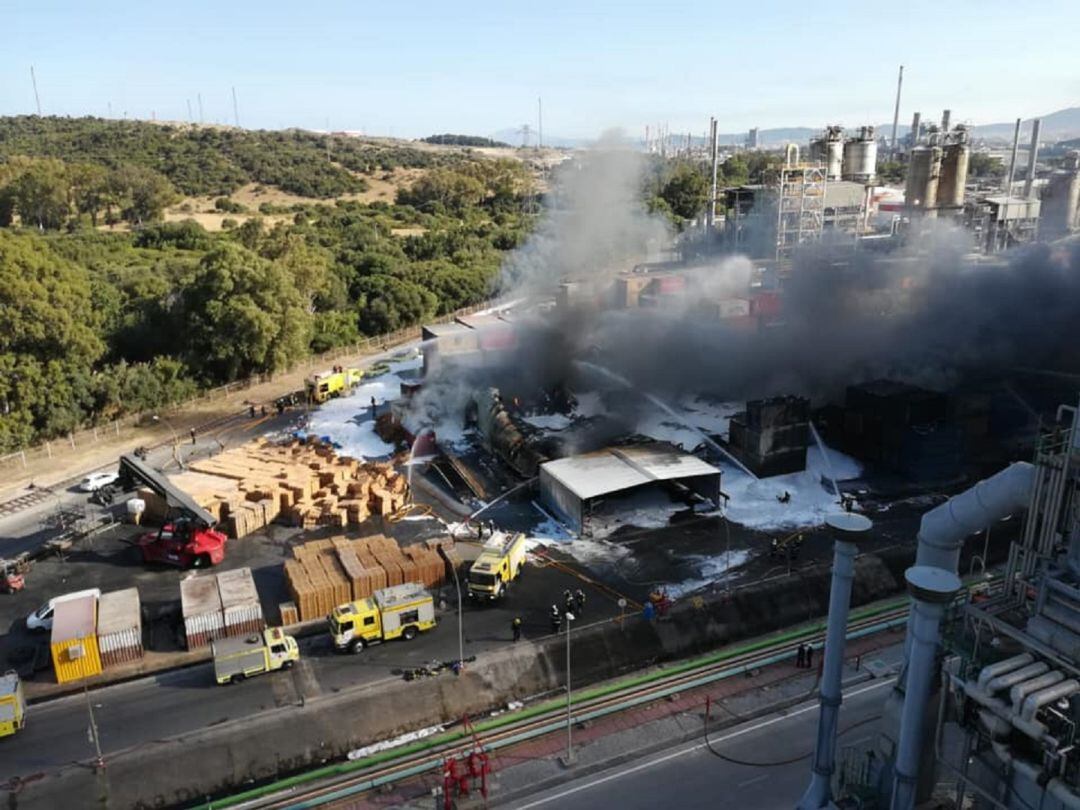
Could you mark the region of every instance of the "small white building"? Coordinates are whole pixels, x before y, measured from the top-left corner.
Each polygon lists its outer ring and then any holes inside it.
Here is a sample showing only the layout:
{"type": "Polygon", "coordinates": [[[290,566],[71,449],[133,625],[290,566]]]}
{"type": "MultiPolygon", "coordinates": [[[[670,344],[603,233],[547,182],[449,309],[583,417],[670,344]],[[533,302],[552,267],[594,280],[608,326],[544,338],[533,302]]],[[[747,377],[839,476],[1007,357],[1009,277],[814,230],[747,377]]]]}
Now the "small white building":
{"type": "Polygon", "coordinates": [[[609,448],[547,462],[540,466],[541,501],[577,533],[582,532],[594,502],[615,495],[621,495],[649,487],[670,487],[677,483],[693,493],[715,504],[719,504],[721,471],[698,458],[663,442],[609,448]]]}

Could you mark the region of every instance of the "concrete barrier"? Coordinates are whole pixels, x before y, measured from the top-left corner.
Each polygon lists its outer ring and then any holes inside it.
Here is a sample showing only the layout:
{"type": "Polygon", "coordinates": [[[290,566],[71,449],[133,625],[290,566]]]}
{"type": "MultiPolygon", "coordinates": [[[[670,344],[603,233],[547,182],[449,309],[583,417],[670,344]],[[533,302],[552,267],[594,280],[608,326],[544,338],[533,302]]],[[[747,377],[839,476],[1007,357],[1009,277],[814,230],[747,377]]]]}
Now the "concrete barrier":
{"type": "MultiPolygon", "coordinates": [[[[8,785],[9,810],[66,807],[142,808],[184,806],[341,758],[350,750],[412,730],[487,712],[510,701],[558,690],[565,681],[564,641],[556,637],[533,643],[522,642],[482,657],[458,678],[449,675],[322,696],[176,739],[109,755],[107,771],[98,775],[84,766],[71,766],[21,785],[8,785]]],[[[653,664],[717,650],[723,645],[822,617],[828,611],[828,566],[816,566],[793,575],[734,592],[729,599],[719,593],[698,606],[684,600],[662,620],[646,622],[637,616],[575,629],[573,639],[573,677],[576,685],[584,686],[653,664]]],[[[867,554],[857,559],[853,603],[864,604],[901,591],[902,561],[867,554]]],[[[901,550],[909,560],[913,551],[901,550]]]]}

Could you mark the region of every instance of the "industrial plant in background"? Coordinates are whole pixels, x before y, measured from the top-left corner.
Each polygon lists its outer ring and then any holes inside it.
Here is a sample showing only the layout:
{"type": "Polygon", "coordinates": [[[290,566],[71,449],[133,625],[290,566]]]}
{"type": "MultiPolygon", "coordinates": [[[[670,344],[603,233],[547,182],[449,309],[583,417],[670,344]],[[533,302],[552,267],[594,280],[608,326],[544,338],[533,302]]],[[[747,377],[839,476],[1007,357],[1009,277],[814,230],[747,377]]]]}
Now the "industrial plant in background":
{"type": "MultiPolygon", "coordinates": [[[[1080,229],[1080,152],[1068,152],[1058,167],[1039,174],[1040,120],[1033,120],[1025,176],[1019,178],[1018,159],[1022,126],[1017,120],[1006,176],[992,187],[970,181],[969,175],[973,146],[970,130],[963,124],[952,124],[952,110],[944,110],[940,124],[926,124],[918,111],[914,114],[911,129],[902,146],[898,141],[883,153],[906,166],[904,188],[892,187],[878,178],[879,141],[872,126],[864,126],[847,135],[842,125],[828,125],[810,144],[804,161],[796,144],[789,145],[779,166],[758,184],[713,188],[713,202],[707,208],[706,227],[711,239],[725,249],[746,252],[758,259],[787,263],[798,245],[824,241],[834,247],[887,249],[890,242],[903,243],[940,221],[970,233],[972,252],[993,254],[1018,245],[1068,236],[1080,229]]],[[[713,146],[713,174],[716,178],[717,149],[713,146]]]]}

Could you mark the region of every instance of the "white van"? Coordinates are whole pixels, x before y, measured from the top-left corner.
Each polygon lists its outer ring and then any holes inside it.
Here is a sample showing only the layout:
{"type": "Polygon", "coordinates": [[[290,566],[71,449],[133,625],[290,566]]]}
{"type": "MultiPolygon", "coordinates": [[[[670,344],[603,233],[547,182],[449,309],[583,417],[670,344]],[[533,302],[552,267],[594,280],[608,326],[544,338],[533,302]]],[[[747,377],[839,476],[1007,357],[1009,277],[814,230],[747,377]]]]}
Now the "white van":
{"type": "Polygon", "coordinates": [[[91,595],[100,599],[101,593],[100,589],[94,588],[61,595],[51,599],[44,605],[34,612],[27,616],[26,625],[28,630],[52,630],[53,619],[56,603],[91,595]]]}

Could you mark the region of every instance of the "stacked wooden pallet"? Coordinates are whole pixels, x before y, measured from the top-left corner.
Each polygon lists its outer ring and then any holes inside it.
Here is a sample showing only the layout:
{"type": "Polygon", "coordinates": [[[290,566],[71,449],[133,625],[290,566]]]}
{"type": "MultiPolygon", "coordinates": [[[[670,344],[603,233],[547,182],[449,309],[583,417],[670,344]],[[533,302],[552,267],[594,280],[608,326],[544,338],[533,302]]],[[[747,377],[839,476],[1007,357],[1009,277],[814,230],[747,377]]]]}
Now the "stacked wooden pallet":
{"type": "Polygon", "coordinates": [[[437,587],[446,580],[445,561],[438,551],[439,546],[447,545],[452,548],[452,539],[440,539],[402,548],[393,540],[381,535],[358,539],[338,537],[311,541],[293,548],[294,559],[285,562],[284,571],[292,601],[301,621],[308,621],[328,615],[334,607],[349,601],[370,597],[374,591],[392,585],[414,582],[429,588],[437,587]]]}
{"type": "MultiPolygon", "coordinates": [[[[172,477],[171,481],[214,515],[223,531],[230,537],[239,538],[261,529],[276,520],[307,529],[325,526],[343,528],[361,525],[373,514],[387,516],[401,509],[407,501],[407,480],[387,463],[362,463],[349,457],[337,456],[333,449],[314,440],[278,445],[261,440],[223,452],[215,456],[190,462],[188,471],[172,477]]],[[[152,522],[163,522],[168,512],[164,499],[145,488],[137,494],[147,503],[142,519],[152,522]]]]}

